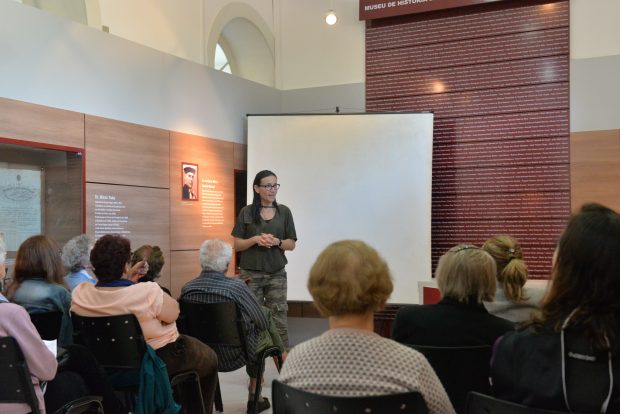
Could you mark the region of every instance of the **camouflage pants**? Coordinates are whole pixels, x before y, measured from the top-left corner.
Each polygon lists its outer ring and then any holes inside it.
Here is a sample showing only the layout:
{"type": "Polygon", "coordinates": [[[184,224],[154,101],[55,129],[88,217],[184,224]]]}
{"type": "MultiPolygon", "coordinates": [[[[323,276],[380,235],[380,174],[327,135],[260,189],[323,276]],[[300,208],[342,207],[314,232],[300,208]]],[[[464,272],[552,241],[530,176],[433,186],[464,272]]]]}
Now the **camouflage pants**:
{"type": "Polygon", "coordinates": [[[281,338],[284,347],[287,351],[289,347],[287,321],[287,313],[288,309],[287,298],[287,278],[285,269],[272,273],[268,273],[258,272],[241,269],[240,274],[240,278],[245,281],[249,279],[248,286],[258,300],[260,304],[266,307],[271,311],[275,325],[281,338]]]}

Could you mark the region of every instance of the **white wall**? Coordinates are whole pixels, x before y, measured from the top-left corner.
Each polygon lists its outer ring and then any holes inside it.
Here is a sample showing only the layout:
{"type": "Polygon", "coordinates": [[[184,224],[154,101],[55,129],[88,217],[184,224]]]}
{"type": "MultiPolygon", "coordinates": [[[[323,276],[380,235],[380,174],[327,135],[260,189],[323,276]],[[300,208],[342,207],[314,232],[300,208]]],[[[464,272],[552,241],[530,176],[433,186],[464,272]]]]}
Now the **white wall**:
{"type": "Polygon", "coordinates": [[[9,0],[0,0],[0,96],[130,122],[239,142],[245,142],[245,114],[250,113],[271,113],[280,111],[280,93],[276,90],[181,59],[154,50],[9,0]]]}
{"type": "Polygon", "coordinates": [[[204,38],[203,40],[202,12],[203,4],[202,0],[154,0],[99,0],[100,7],[101,25],[108,26],[110,33],[146,46],[198,63],[204,63],[203,52],[204,38]]]}
{"type": "Polygon", "coordinates": [[[616,55],[620,55],[620,0],[570,0],[570,53],[572,59],[580,59],[616,55]]]}
{"type": "Polygon", "coordinates": [[[340,18],[335,26],[327,26],[323,18],[331,6],[332,1],[322,0],[283,0],[279,3],[281,8],[280,39],[280,69],[276,87],[286,90],[365,82],[365,46],[364,41],[365,23],[358,18],[358,0],[333,0],[334,8],[340,18]]]}

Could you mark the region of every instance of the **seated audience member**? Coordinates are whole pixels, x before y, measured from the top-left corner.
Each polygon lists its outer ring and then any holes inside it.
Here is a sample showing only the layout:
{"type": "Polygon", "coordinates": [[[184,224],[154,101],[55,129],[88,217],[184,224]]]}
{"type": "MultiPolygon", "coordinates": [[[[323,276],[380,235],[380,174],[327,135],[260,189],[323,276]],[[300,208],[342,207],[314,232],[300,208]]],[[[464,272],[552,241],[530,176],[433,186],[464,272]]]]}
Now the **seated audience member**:
{"type": "MultiPolygon", "coordinates": [[[[203,303],[219,303],[229,301],[234,301],[240,310],[245,323],[249,352],[255,355],[269,347],[278,346],[283,353],[284,348],[274,323],[267,308],[262,308],[247,285],[235,276],[226,276],[225,273],[228,268],[232,255],[232,247],[223,240],[204,240],[200,250],[200,259],[202,271],[198,277],[189,282],[182,288],[180,300],[203,303]]],[[[258,369],[257,361],[247,361],[241,349],[227,349],[218,355],[218,364],[221,371],[232,371],[246,365],[246,371],[250,379],[248,405],[249,410],[255,397],[254,393],[258,369]]],[[[258,412],[263,411],[269,408],[270,404],[267,398],[260,397],[258,404],[258,412]]]]}
{"type": "Polygon", "coordinates": [[[487,240],[481,248],[487,252],[494,258],[497,266],[497,287],[494,300],[490,302],[484,302],[484,306],[492,314],[517,323],[530,320],[532,312],[538,311],[545,293],[545,289],[537,289],[529,288],[525,285],[528,278],[528,270],[524,261],[521,247],[517,241],[508,235],[500,235],[487,240]]]}
{"type": "MultiPolygon", "coordinates": [[[[142,266],[138,271],[139,275],[137,282],[155,282],[160,277],[160,273],[165,263],[163,253],[159,246],[143,245],[133,252],[131,262],[132,267],[137,265],[141,262],[146,263],[146,266],[142,266]]],[[[170,296],[170,290],[162,286],[159,287],[170,296]]]]}
{"type": "Polygon", "coordinates": [[[94,284],[97,282],[95,278],[89,274],[87,270],[90,266],[89,256],[91,247],[90,238],[86,234],[82,234],[71,239],[64,245],[62,252],[62,260],[65,267],[69,269],[70,273],[64,277],[64,281],[71,292],[79,283],[90,283],[94,284]]]}
{"type": "Polygon", "coordinates": [[[496,285],[495,279],[496,267],[495,262],[489,254],[480,248],[469,245],[459,245],[452,248],[440,258],[435,272],[439,290],[442,297],[440,303],[429,305],[413,305],[401,307],[394,322],[392,338],[399,342],[409,344],[444,347],[454,347],[480,345],[492,345],[498,337],[513,329],[513,324],[506,320],[489,314],[483,305],[483,301],[493,301],[496,285]]]}
{"type": "MultiPolygon", "coordinates": [[[[56,358],[43,342],[25,309],[21,306],[4,301],[0,301],[0,337],[11,336],[16,340],[24,356],[31,376],[41,413],[48,412],[52,413],[70,401],[86,395],[99,395],[103,397],[104,411],[114,413],[126,413],[127,411],[117,399],[103,372],[92,355],[83,347],[75,345],[70,345],[65,349],[65,353],[62,358],[62,363],[59,367],[56,358]],[[40,385],[47,380],[47,388],[44,396],[40,385]]],[[[0,403],[0,412],[6,414],[21,414],[31,412],[30,408],[27,404],[9,403],[0,403]]]]}
{"type": "Polygon", "coordinates": [[[63,314],[60,333],[58,340],[58,346],[65,346],[73,342],[72,335],[73,330],[70,315],[71,294],[67,289],[63,281],[64,271],[59,253],[59,248],[55,242],[43,235],[37,235],[26,239],[20,246],[17,252],[13,274],[13,279],[7,291],[7,296],[9,300],[22,306],[30,313],[37,313],[61,310],[63,314]]]}
{"type": "Polygon", "coordinates": [[[497,344],[491,366],[492,388],[496,397],[534,407],[552,410],[591,413],[616,413],[620,411],[620,318],[620,215],[604,206],[588,204],[582,207],[579,213],[571,217],[560,239],[552,269],[552,278],[549,291],[543,302],[541,315],[525,328],[505,335],[497,344]]]}
{"type": "MultiPolygon", "coordinates": [[[[185,371],[195,371],[199,373],[205,407],[211,413],[217,378],[217,358],[214,352],[206,345],[194,338],[179,334],[175,322],[179,314],[179,306],[176,300],[165,294],[155,282],[135,283],[129,280],[131,252],[129,239],[116,235],[104,235],[96,242],[90,254],[90,260],[98,281],[96,285],[82,283],[73,290],[71,310],[80,316],[108,316],[132,313],[138,319],[146,341],[155,351],[157,355],[166,365],[170,377],[185,371]]],[[[195,400],[191,405],[196,406],[195,400]]]]}
{"type": "Polygon", "coordinates": [[[424,357],[417,351],[374,333],[373,312],[383,308],[393,288],[388,266],[373,248],[360,241],[345,240],[331,244],[320,254],[309,272],[308,288],[319,311],[328,318],[330,329],[322,335],[295,346],[288,355],[280,375],[281,381],[294,387],[314,393],[335,396],[370,396],[417,391],[423,396],[430,413],[455,413],[451,403],[434,371],[424,357]]]}

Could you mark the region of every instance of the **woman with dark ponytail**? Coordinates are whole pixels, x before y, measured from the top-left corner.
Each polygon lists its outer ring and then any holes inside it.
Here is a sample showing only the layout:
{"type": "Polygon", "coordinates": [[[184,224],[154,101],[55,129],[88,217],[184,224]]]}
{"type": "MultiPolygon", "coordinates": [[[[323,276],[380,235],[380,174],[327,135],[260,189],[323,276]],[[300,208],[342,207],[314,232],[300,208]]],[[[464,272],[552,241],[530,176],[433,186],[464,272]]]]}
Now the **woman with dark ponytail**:
{"type": "Polygon", "coordinates": [[[482,247],[486,251],[495,259],[497,266],[497,289],[494,302],[485,302],[485,306],[490,313],[516,323],[530,320],[532,311],[537,311],[544,296],[544,289],[537,289],[525,287],[528,277],[528,270],[524,261],[521,247],[517,241],[508,235],[500,235],[487,240],[482,247]]]}
{"type": "Polygon", "coordinates": [[[285,268],[287,261],[284,251],[292,251],[295,247],[297,238],[292,215],[289,208],[276,202],[276,196],[280,186],[277,182],[277,176],[272,171],[264,170],[256,174],[253,184],[253,202],[241,210],[231,234],[235,239],[234,247],[237,252],[241,252],[240,271],[240,276],[248,285],[260,303],[270,310],[284,346],[288,349],[287,314],[287,280],[285,268]]]}

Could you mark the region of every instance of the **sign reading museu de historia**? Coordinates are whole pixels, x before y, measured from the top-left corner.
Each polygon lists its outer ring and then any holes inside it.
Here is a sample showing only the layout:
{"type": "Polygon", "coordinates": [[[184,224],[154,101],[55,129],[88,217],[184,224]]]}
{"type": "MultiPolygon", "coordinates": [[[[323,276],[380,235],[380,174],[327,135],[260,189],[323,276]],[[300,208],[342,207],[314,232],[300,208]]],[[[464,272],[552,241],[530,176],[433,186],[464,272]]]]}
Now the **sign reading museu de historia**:
{"type": "Polygon", "coordinates": [[[359,5],[359,20],[368,20],[410,14],[461,7],[485,3],[497,2],[502,0],[360,0],[359,5]]]}

